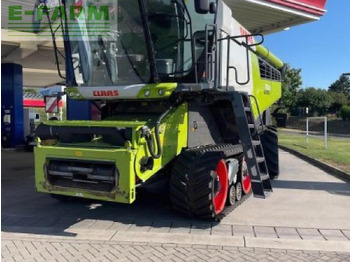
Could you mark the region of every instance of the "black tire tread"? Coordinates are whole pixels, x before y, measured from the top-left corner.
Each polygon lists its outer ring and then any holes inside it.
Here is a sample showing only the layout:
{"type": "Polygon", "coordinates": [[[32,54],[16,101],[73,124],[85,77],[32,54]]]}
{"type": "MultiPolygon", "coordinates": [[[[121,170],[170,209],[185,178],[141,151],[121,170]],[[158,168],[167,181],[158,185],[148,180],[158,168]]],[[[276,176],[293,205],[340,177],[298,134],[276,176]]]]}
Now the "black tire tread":
{"type": "Polygon", "coordinates": [[[170,182],[170,199],[172,207],[176,210],[189,215],[204,218],[213,218],[217,216],[212,203],[212,193],[213,189],[212,184],[213,179],[212,174],[213,174],[212,170],[215,170],[217,163],[220,159],[225,159],[229,157],[236,156],[241,157],[243,150],[241,145],[224,144],[222,145],[215,145],[199,147],[191,149],[184,149],[175,161],[172,172],[170,182]]]}
{"type": "Polygon", "coordinates": [[[266,129],[260,137],[262,144],[264,152],[265,158],[269,173],[270,177],[270,179],[275,179],[278,177],[279,173],[279,166],[278,145],[278,135],[277,130],[275,127],[271,126],[267,126],[266,129]]]}

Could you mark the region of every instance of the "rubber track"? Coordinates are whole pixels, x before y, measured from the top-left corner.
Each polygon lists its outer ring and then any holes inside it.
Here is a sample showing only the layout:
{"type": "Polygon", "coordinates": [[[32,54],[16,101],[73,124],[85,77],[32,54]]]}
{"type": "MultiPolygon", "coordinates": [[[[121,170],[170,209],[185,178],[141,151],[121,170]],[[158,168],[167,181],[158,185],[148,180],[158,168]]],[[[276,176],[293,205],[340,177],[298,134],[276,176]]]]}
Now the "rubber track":
{"type": "Polygon", "coordinates": [[[243,191],[243,195],[240,201],[234,203],[234,205],[230,206],[226,206],[222,213],[218,215],[215,219],[216,221],[220,221],[222,219],[230,213],[236,208],[249,198],[252,194],[252,190],[250,193],[246,194],[245,195],[243,191]]]}
{"type": "Polygon", "coordinates": [[[194,216],[204,218],[215,218],[216,220],[220,220],[233,210],[247,198],[251,194],[244,195],[240,201],[235,203],[233,206],[226,206],[223,212],[218,215],[215,215],[212,204],[211,195],[212,190],[211,186],[212,177],[208,174],[211,170],[215,170],[216,166],[218,160],[224,158],[235,157],[239,159],[243,156],[243,149],[241,145],[224,144],[218,145],[206,146],[184,150],[179,156],[174,164],[170,184],[170,195],[171,203],[174,209],[183,213],[189,216],[194,216]],[[212,152],[218,154],[209,154],[212,152]]]}
{"type": "Polygon", "coordinates": [[[271,179],[277,178],[279,174],[279,168],[278,147],[278,136],[276,128],[275,128],[271,126],[267,126],[267,128],[261,136],[261,140],[268,169],[270,176],[271,179]]]}

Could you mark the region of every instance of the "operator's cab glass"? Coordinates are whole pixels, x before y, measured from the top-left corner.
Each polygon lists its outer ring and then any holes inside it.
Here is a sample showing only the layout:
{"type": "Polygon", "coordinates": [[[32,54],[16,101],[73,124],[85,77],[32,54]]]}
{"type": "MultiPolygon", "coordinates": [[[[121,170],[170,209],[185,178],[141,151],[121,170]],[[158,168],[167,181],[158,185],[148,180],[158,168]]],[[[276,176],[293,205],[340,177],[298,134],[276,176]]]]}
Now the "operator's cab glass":
{"type": "Polygon", "coordinates": [[[123,0],[99,1],[98,6],[94,6],[87,1],[80,1],[71,0],[66,7],[76,6],[79,1],[81,7],[85,9],[85,12],[81,12],[72,24],[68,26],[68,31],[70,38],[72,56],[74,72],[77,84],[81,86],[107,86],[146,83],[150,81],[150,70],[143,24],[137,1],[123,0]],[[92,6],[100,10],[107,10],[108,14],[106,17],[101,17],[89,15],[86,10],[91,10],[92,6]]]}
{"type": "Polygon", "coordinates": [[[134,0],[106,0],[94,1],[66,0],[66,11],[72,19],[66,25],[66,30],[69,36],[72,62],[75,79],[78,86],[107,86],[128,85],[144,83],[150,83],[152,79],[151,61],[153,60],[155,65],[155,72],[162,82],[181,82],[181,79],[187,77],[186,81],[195,82],[194,78],[188,78],[189,74],[194,76],[195,66],[204,50],[204,45],[195,39],[199,35],[203,35],[205,25],[214,23],[215,14],[200,15],[195,12],[193,1],[173,0],[143,0],[146,12],[143,13],[140,7],[140,1],[134,0]],[[148,30],[151,41],[146,40],[148,30]]]}
{"type": "Polygon", "coordinates": [[[181,1],[163,0],[147,0],[148,16],[149,26],[152,38],[153,45],[155,53],[155,58],[158,75],[162,78],[162,76],[166,76],[170,77],[175,76],[182,76],[191,69],[192,65],[191,35],[189,18],[186,12],[185,7],[181,1]]]}

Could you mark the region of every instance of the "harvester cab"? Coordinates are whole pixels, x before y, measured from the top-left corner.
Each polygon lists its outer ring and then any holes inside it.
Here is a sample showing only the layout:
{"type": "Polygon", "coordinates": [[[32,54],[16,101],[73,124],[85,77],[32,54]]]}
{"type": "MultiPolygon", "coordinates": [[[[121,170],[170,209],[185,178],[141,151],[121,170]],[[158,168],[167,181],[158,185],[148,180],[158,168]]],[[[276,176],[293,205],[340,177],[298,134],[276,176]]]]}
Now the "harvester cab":
{"type": "Polygon", "coordinates": [[[69,99],[91,101],[91,106],[98,108],[101,121],[80,121],[74,120],[45,122],[38,127],[36,133],[38,144],[35,151],[36,185],[38,191],[58,195],[82,197],[130,204],[136,200],[136,188],[144,185],[147,180],[163,177],[168,178],[170,200],[174,209],[186,214],[199,217],[219,217],[231,210],[252,192],[258,197],[264,197],[272,191],[270,177],[278,176],[277,132],[268,121],[269,107],[281,96],[281,70],[283,63],[262,45],[263,35],[252,35],[233,18],[230,8],[222,1],[197,0],[193,1],[177,0],[107,0],[95,1],[73,0],[51,1],[51,5],[43,0],[37,5],[49,22],[54,41],[61,36],[64,43],[64,54],[56,53],[65,57],[65,69],[66,93],[69,99]]]}

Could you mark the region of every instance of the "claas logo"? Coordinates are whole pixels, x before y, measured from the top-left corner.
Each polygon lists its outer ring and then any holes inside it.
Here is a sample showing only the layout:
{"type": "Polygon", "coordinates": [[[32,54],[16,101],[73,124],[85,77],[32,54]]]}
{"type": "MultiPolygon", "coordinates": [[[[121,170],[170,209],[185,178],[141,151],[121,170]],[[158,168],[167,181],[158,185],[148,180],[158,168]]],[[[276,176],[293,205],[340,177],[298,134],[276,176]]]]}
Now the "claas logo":
{"type": "Polygon", "coordinates": [[[117,90],[107,90],[109,91],[103,90],[96,90],[94,91],[93,92],[93,96],[98,97],[118,97],[119,95],[119,91],[117,90]]]}

